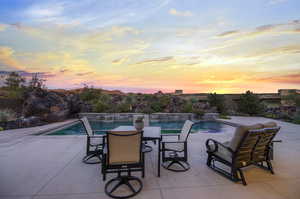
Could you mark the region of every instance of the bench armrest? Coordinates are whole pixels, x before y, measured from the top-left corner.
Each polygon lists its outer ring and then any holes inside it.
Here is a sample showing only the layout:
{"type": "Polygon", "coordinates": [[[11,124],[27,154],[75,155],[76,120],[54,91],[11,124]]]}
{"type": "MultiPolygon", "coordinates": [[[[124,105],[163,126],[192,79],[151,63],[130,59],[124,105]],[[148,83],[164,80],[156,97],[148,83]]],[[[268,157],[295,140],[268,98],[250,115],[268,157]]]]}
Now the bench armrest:
{"type": "Polygon", "coordinates": [[[234,153],[234,151],[229,147],[220,142],[213,139],[208,139],[206,142],[206,146],[207,150],[209,153],[213,153],[219,150],[218,149],[219,146],[224,148],[228,150],[229,152],[234,153]],[[214,147],[212,150],[210,143],[211,142],[212,142],[214,147]]]}

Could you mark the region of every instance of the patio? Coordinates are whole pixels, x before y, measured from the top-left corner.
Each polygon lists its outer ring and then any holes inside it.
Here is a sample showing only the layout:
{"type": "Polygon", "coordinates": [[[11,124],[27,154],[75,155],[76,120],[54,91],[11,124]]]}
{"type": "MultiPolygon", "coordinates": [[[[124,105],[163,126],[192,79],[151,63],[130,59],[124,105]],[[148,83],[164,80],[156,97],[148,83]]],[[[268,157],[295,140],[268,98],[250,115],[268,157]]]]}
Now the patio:
{"type": "MultiPolygon", "coordinates": [[[[224,133],[216,134],[206,134],[202,133],[192,134],[189,140],[189,162],[192,168],[186,172],[180,173],[171,172],[162,168],[160,178],[156,177],[157,147],[154,147],[154,151],[145,155],[146,161],[146,172],[143,180],[144,188],[135,198],[152,199],[197,199],[202,198],[219,199],[223,198],[266,199],[295,199],[300,198],[300,154],[300,125],[276,121],[282,128],[276,139],[280,139],[284,142],[275,144],[275,155],[273,163],[275,175],[256,167],[251,167],[244,169],[248,184],[247,186],[236,184],[217,174],[206,166],[206,159],[205,142],[207,138],[213,138],[222,141],[229,140],[235,128],[227,126],[224,133]]],[[[39,198],[49,199],[64,198],[102,198],[108,198],[104,192],[104,184],[102,180],[99,165],[88,165],[80,162],[85,153],[85,136],[34,136],[26,134],[22,136],[15,136],[17,132],[11,131],[11,135],[18,139],[9,139],[7,133],[0,132],[0,140],[3,135],[8,142],[0,142],[0,198],[16,199],[39,198]]],[[[251,124],[269,121],[269,119],[256,117],[232,117],[231,122],[243,124],[251,124]]],[[[115,175],[111,174],[108,179],[115,175]]]]}

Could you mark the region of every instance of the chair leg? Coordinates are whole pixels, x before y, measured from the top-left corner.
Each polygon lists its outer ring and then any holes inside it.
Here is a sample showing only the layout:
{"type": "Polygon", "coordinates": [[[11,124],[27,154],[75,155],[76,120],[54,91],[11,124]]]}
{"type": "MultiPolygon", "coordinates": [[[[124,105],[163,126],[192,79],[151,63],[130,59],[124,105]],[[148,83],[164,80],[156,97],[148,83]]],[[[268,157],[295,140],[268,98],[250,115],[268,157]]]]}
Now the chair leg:
{"type": "Polygon", "coordinates": [[[238,176],[238,172],[237,174],[238,170],[236,168],[232,167],[231,170],[231,174],[232,178],[236,183],[239,179],[238,176]]]}
{"type": "Polygon", "coordinates": [[[207,166],[209,166],[210,168],[212,159],[211,155],[208,155],[207,162],[207,166]]]}
{"type": "Polygon", "coordinates": [[[274,174],[273,168],[270,160],[267,160],[266,162],[269,170],[271,173],[272,174],[274,174]]]}
{"type": "Polygon", "coordinates": [[[105,193],[109,196],[113,198],[128,198],[132,197],[136,195],[142,190],[143,186],[142,181],[138,178],[131,176],[119,176],[117,177],[112,179],[108,182],[105,185],[105,193]],[[122,185],[126,185],[128,188],[128,190],[119,195],[121,193],[113,193],[122,185]],[[117,184],[111,187],[113,188],[110,188],[113,183],[115,183],[117,184]],[[137,188],[132,187],[135,183],[136,187],[137,188]],[[134,184],[133,184],[129,182],[135,182],[134,184]],[[127,195],[126,193],[127,191],[127,195]]]}
{"type": "Polygon", "coordinates": [[[247,184],[243,173],[241,169],[238,169],[238,171],[240,175],[240,177],[242,181],[243,185],[245,185],[246,187],[247,184]]]}

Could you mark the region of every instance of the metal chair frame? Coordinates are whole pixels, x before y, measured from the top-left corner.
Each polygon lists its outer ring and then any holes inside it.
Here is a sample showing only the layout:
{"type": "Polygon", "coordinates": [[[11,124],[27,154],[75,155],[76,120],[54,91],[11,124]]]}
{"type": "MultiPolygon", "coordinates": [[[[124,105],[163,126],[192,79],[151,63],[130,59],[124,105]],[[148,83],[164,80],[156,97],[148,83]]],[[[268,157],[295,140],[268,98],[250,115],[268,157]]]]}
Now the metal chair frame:
{"type": "Polygon", "coordinates": [[[105,188],[105,193],[109,196],[113,198],[128,198],[132,197],[136,195],[142,190],[143,186],[142,181],[138,178],[131,175],[131,172],[135,172],[139,171],[142,172],[142,178],[144,178],[145,174],[144,152],[142,150],[142,146],[143,132],[137,132],[134,134],[121,134],[123,135],[112,133],[114,132],[108,132],[108,134],[111,134],[115,136],[130,136],[134,135],[141,134],[140,147],[140,161],[135,163],[110,164],[109,163],[110,152],[109,147],[109,139],[107,139],[107,134],[106,139],[107,147],[105,148],[103,152],[102,165],[101,172],[103,176],[103,181],[107,180],[106,179],[106,175],[110,173],[117,173],[118,175],[117,177],[112,179],[106,183],[105,188]],[[117,196],[113,194],[114,191],[118,189],[121,185],[126,185],[129,189],[133,193],[125,196],[117,196]],[[130,181],[135,181],[138,183],[139,187],[136,191],[133,187],[130,183],[130,181]],[[113,183],[113,182],[117,181],[118,183],[110,190],[108,190],[109,185],[113,183]],[[127,173],[127,175],[122,175],[122,173],[127,173]]]}
{"type": "Polygon", "coordinates": [[[105,144],[104,135],[95,135],[96,132],[103,132],[100,130],[94,130],[92,131],[92,135],[89,135],[87,128],[82,120],[80,119],[79,121],[81,122],[85,130],[86,136],[87,134],[86,147],[86,154],[83,158],[82,161],[87,164],[97,164],[101,163],[102,156],[103,152],[104,144],[105,144]],[[102,139],[102,143],[96,144],[91,143],[92,138],[93,139],[102,139]],[[92,160],[93,160],[95,158],[99,160],[89,161],[92,160]]]}
{"type": "Polygon", "coordinates": [[[208,139],[206,142],[206,146],[208,155],[207,162],[207,166],[208,166],[223,176],[234,182],[242,181],[243,185],[247,185],[244,175],[241,169],[250,165],[255,165],[268,171],[272,174],[274,174],[273,168],[271,162],[271,158],[270,154],[272,141],[275,136],[280,129],[280,127],[273,127],[275,128],[270,128],[254,130],[250,130],[245,133],[240,142],[238,146],[236,151],[234,151],[229,147],[213,139],[208,139]],[[230,162],[219,156],[214,152],[218,151],[218,146],[225,148],[231,155],[232,159],[230,162]],[[216,166],[215,162],[220,162],[231,168],[231,173],[221,168],[216,166]],[[214,147],[212,150],[210,143],[212,143],[214,147]],[[245,161],[242,161],[244,157],[245,161]]]}
{"type": "Polygon", "coordinates": [[[161,142],[162,146],[161,148],[162,156],[162,165],[165,169],[170,170],[176,172],[183,172],[188,170],[189,168],[190,170],[190,166],[188,162],[188,153],[187,140],[191,132],[191,130],[193,126],[195,123],[190,127],[190,128],[184,141],[179,141],[180,138],[180,134],[171,134],[173,135],[164,134],[161,136],[177,136],[178,140],[178,141],[163,141],[161,142]],[[168,143],[181,143],[185,146],[183,146],[183,150],[179,151],[166,148],[166,144],[168,143]],[[173,165],[176,164],[180,166],[182,168],[180,169],[176,169],[172,168],[172,164],[173,165]],[[166,152],[169,152],[169,156],[166,155],[166,152]],[[184,155],[182,155],[180,156],[179,153],[184,155]]]}

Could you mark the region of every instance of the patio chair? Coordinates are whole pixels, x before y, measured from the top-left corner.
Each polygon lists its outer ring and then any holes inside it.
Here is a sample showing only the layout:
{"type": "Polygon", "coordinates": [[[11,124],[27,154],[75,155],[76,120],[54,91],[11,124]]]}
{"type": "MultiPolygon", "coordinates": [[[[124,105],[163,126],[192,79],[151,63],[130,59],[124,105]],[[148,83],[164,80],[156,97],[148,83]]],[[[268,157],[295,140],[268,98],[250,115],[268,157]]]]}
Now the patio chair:
{"type": "MultiPolygon", "coordinates": [[[[161,153],[162,151],[162,166],[166,169],[177,172],[181,172],[186,171],[190,168],[188,161],[187,144],[187,140],[190,133],[193,125],[194,124],[191,120],[186,120],[184,124],[180,134],[177,141],[172,141],[162,140],[161,145],[162,143],[161,153]]],[[[177,134],[174,134],[174,136],[178,136],[177,134]]],[[[166,136],[166,135],[161,135],[163,136],[161,137],[166,136]]],[[[167,135],[171,136],[172,134],[167,135]]]]}
{"type": "MultiPolygon", "coordinates": [[[[150,126],[149,115],[133,115],[133,125],[134,125],[137,119],[141,117],[143,117],[144,127],[150,126]]],[[[142,146],[143,152],[151,152],[153,150],[152,146],[148,145],[147,143],[148,143],[147,141],[143,141],[143,145],[142,146]]]]}
{"type": "Polygon", "coordinates": [[[103,150],[104,142],[104,136],[100,135],[95,135],[95,132],[98,132],[94,130],[93,131],[87,118],[88,117],[84,117],[79,120],[81,121],[83,125],[87,136],[86,149],[86,155],[82,160],[84,163],[89,164],[96,164],[101,163],[101,158],[103,150]]]}
{"type": "Polygon", "coordinates": [[[142,182],[138,177],[131,176],[131,172],[142,171],[142,177],[144,177],[145,168],[144,165],[144,154],[142,151],[142,142],[143,132],[132,131],[120,132],[111,132],[113,131],[107,133],[107,146],[104,151],[102,161],[102,169],[103,179],[105,182],[107,173],[117,173],[118,176],[108,181],[105,185],[105,193],[109,196],[115,198],[127,198],[132,197],[139,193],[143,186],[142,182]],[[127,189],[121,189],[121,185],[127,185],[123,188],[129,188],[127,189]],[[122,175],[122,173],[127,173],[126,175],[122,175]]]}
{"type": "Polygon", "coordinates": [[[247,185],[244,175],[241,169],[250,165],[256,165],[269,171],[274,174],[272,166],[270,159],[270,145],[273,139],[281,127],[266,128],[261,124],[257,124],[252,126],[239,126],[236,130],[234,135],[231,141],[222,143],[217,141],[213,139],[209,139],[206,141],[206,145],[208,156],[207,161],[207,165],[214,170],[221,174],[225,177],[235,182],[242,181],[243,185],[247,185]],[[216,162],[222,163],[230,168],[230,171],[226,170],[224,167],[216,165],[216,162]]]}

